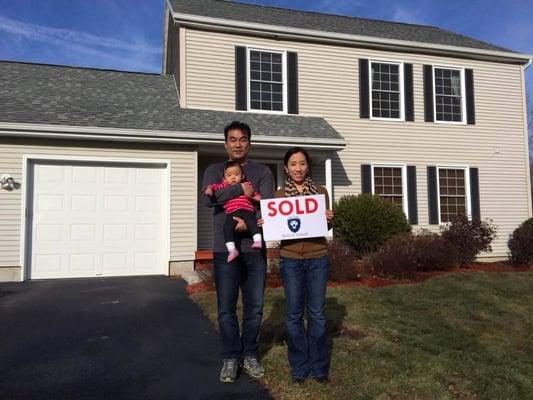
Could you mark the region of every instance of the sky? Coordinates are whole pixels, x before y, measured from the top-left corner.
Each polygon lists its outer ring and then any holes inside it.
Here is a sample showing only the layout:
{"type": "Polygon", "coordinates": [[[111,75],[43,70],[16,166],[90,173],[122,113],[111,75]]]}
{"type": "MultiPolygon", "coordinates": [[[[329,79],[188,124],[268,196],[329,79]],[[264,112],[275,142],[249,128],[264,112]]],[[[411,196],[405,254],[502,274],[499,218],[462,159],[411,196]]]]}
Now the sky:
{"type": "MultiPolygon", "coordinates": [[[[0,60],[7,60],[157,73],[161,71],[161,54],[163,34],[163,0],[0,0],[0,60]]],[[[527,54],[533,55],[533,0],[395,0],[240,0],[243,2],[383,20],[435,26],[527,54]]],[[[533,96],[533,65],[526,74],[528,92],[533,96]]]]}

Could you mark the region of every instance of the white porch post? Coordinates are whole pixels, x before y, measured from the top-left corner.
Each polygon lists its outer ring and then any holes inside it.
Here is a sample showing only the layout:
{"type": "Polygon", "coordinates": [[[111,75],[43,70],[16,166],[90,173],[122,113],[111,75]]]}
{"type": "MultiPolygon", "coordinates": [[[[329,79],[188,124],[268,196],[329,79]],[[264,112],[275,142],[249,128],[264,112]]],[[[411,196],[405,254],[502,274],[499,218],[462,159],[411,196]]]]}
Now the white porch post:
{"type": "MultiPolygon", "coordinates": [[[[332,194],[333,194],[332,172],[332,165],[331,158],[330,160],[329,158],[325,160],[325,180],[326,188],[328,192],[330,208],[332,209],[333,207],[333,198],[332,194]]],[[[330,229],[328,233],[328,238],[333,238],[333,229],[330,229]]]]}

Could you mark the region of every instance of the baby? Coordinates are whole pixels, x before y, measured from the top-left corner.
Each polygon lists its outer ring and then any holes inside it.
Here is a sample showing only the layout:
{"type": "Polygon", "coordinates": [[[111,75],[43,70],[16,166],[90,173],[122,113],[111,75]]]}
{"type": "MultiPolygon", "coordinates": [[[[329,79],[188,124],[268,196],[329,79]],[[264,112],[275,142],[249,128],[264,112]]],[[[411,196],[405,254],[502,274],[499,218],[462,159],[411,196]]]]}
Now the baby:
{"type": "MultiPolygon", "coordinates": [[[[248,230],[252,236],[253,241],[252,248],[262,248],[262,236],[260,233],[255,216],[255,208],[250,198],[243,194],[226,202],[223,206],[226,215],[226,219],[224,225],[224,238],[226,247],[228,251],[227,261],[231,262],[240,254],[236,248],[234,236],[235,232],[235,228],[237,221],[232,217],[238,217],[243,219],[246,224],[248,230]]],[[[244,182],[244,176],[242,168],[239,162],[235,161],[227,161],[224,166],[224,177],[222,182],[210,185],[203,191],[205,195],[212,196],[214,191],[234,185],[243,183],[251,185],[249,182],[244,182]]],[[[255,190],[252,195],[253,200],[258,201],[262,198],[255,190]]]]}

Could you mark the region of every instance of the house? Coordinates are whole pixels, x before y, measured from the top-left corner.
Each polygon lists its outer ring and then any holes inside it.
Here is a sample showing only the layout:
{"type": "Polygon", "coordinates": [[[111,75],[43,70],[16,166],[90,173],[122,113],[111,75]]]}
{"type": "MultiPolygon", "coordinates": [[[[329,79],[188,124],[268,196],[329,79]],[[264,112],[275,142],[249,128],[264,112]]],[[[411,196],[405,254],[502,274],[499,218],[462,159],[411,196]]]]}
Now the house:
{"type": "Polygon", "coordinates": [[[269,165],[279,183],[283,178],[282,157],[288,147],[299,145],[308,148],[313,158],[313,177],[329,188],[335,200],[345,195],[371,191],[397,204],[417,228],[436,229],[457,214],[493,219],[499,230],[493,253],[483,258],[505,258],[507,237],[516,226],[532,215],[528,157],[524,73],[532,57],[434,27],[353,18],[214,0],[168,0],[165,7],[163,71],[158,75],[0,61],[0,174],[14,178],[0,193],[0,280],[165,274],[193,268],[194,259],[211,244],[210,210],[198,205],[198,183],[208,163],[224,159],[222,129],[231,120],[242,120],[252,126],[252,157],[269,165]]]}

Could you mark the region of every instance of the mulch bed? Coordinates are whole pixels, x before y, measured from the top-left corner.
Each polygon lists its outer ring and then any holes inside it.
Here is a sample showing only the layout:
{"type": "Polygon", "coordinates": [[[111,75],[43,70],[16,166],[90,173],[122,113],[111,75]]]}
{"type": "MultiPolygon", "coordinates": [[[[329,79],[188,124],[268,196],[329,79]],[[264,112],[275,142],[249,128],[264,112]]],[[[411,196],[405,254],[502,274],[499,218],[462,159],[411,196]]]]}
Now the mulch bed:
{"type": "MultiPolygon", "coordinates": [[[[533,269],[525,267],[519,268],[513,267],[509,264],[505,262],[492,262],[490,263],[476,263],[468,264],[460,268],[447,271],[417,272],[415,276],[411,279],[394,279],[372,278],[366,278],[355,281],[335,282],[329,282],[327,287],[363,287],[376,288],[394,285],[409,284],[414,284],[425,281],[434,277],[454,273],[491,272],[531,272],[533,269]]],[[[213,282],[209,281],[186,286],[186,293],[189,294],[206,291],[214,291],[215,289],[213,282]]],[[[282,287],[281,279],[277,276],[268,275],[266,285],[269,288],[277,288],[282,287]]]]}

